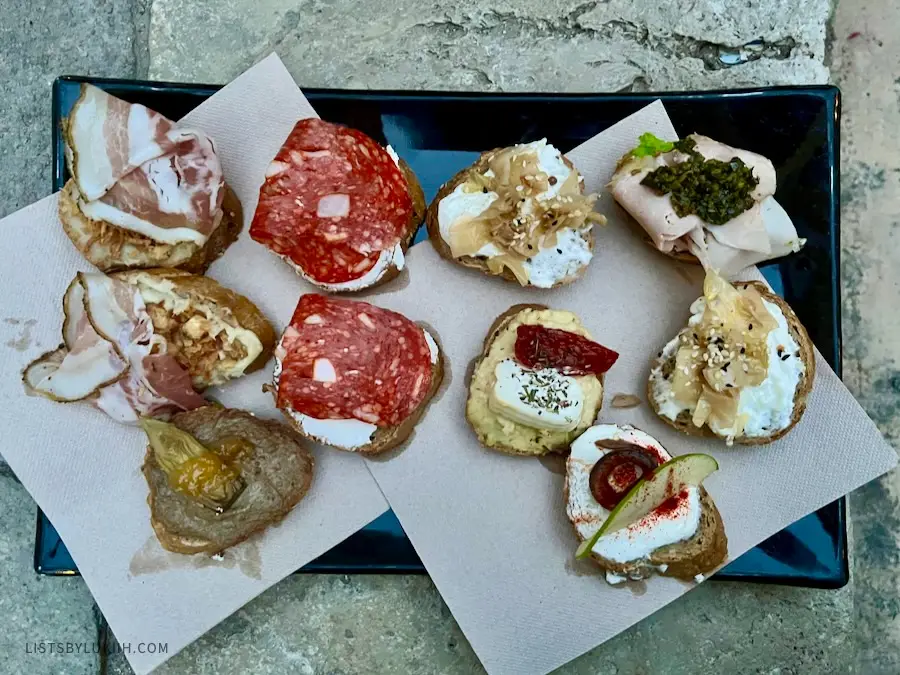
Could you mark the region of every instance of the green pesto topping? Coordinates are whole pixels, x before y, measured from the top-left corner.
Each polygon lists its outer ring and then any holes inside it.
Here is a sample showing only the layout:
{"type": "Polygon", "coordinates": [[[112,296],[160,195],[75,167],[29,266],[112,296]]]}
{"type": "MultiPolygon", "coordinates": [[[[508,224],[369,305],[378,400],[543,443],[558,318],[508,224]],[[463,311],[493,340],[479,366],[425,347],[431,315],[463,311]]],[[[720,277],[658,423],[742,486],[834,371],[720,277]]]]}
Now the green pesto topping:
{"type": "Polygon", "coordinates": [[[662,194],[669,194],[674,209],[679,218],[694,214],[710,225],[722,225],[754,206],[754,200],[751,196],[759,181],[745,163],[735,156],[729,162],[713,159],[705,159],[695,148],[696,142],[689,137],[673,143],[674,149],[690,156],[687,161],[671,166],[662,166],[648,174],[640,183],[662,194]]]}

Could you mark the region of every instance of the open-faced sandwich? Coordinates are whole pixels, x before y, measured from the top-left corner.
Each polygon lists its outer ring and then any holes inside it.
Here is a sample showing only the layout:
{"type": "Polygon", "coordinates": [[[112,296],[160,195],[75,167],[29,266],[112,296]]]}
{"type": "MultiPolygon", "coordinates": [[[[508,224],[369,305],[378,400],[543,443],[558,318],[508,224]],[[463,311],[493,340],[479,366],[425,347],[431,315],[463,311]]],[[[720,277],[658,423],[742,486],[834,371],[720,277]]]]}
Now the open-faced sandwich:
{"type": "Polygon", "coordinates": [[[26,390],[61,402],[88,401],[122,423],[136,423],[141,416],[162,417],[208,404],[198,392],[210,386],[218,385],[262,367],[271,356],[276,336],[273,328],[252,302],[206,277],[171,269],[121,271],[108,276],[101,273],[78,273],[63,296],[63,345],[32,362],[23,373],[26,390]]]}
{"type": "Polygon", "coordinates": [[[209,405],[175,415],[169,423],[145,418],[140,422],[148,436],[149,442],[142,470],[148,484],[152,528],[164,549],[181,554],[217,554],[283,519],[306,494],[312,479],[314,464],[312,455],[299,438],[285,426],[273,421],[261,420],[244,411],[209,405]]]}
{"type": "Polygon", "coordinates": [[[307,294],[301,297],[292,318],[275,351],[276,359],[273,381],[276,403],[300,434],[317,442],[337,448],[372,455],[391,449],[407,439],[439,386],[444,373],[440,349],[429,331],[400,314],[364,302],[307,294]]]}
{"type": "Polygon", "coordinates": [[[442,256],[453,262],[530,287],[549,288],[573,282],[584,273],[593,256],[593,225],[605,223],[605,218],[592,210],[598,195],[585,195],[582,177],[570,161],[545,140],[485,152],[474,165],[463,170],[442,186],[428,209],[426,221],[431,242],[442,256]]]}
{"type": "Polygon", "coordinates": [[[613,584],[657,574],[698,581],[725,562],[727,555],[727,540],[722,519],[712,499],[701,485],[702,481],[719,467],[714,458],[703,454],[690,454],[672,458],[659,442],[644,432],[627,425],[601,424],[590,428],[573,442],[567,463],[565,487],[566,511],[581,543],[576,553],[579,558],[593,558],[606,572],[607,581],[613,584]]]}
{"type": "Polygon", "coordinates": [[[509,454],[537,456],[566,450],[573,439],[592,424],[603,401],[603,375],[616,361],[619,354],[593,341],[590,334],[575,314],[538,305],[516,305],[500,316],[491,328],[472,372],[465,414],[481,444],[488,448],[509,454]]]}
{"type": "Polygon", "coordinates": [[[66,234],[86,259],[104,271],[132,268],[172,267],[200,274],[237,238],[243,222],[240,201],[224,181],[222,169],[212,141],[200,131],[184,128],[142,105],[127,103],[91,85],[81,84],[81,94],[63,125],[67,163],[71,177],[59,196],[59,216],[66,234]]]}
{"type": "Polygon", "coordinates": [[[639,224],[657,249],[679,260],[702,264],[729,277],[748,266],[798,251],[806,241],[799,238],[791,219],[775,199],[776,173],[771,161],[759,154],[734,148],[696,133],[676,142],[664,141],[648,133],[640,136],[640,144],[621,159],[608,187],[616,200],[639,224]]]}
{"type": "Polygon", "coordinates": [[[648,387],[648,400],[661,419],[684,433],[718,436],[727,442],[754,445],[770,443],[788,433],[801,418],[815,377],[815,353],[808,334],[793,311],[784,300],[773,294],[760,282],[739,282],[732,286],[714,272],[707,272],[703,296],[691,304],[689,324],[664,347],[652,367],[648,387]]]}
{"type": "Polygon", "coordinates": [[[425,207],[424,194],[412,170],[389,146],[383,147],[362,132],[315,118],[299,120],[267,170],[250,231],[251,237],[278,255],[308,282],[328,291],[356,291],[381,284],[397,276],[406,264],[404,255],[424,217],[425,207]]]}

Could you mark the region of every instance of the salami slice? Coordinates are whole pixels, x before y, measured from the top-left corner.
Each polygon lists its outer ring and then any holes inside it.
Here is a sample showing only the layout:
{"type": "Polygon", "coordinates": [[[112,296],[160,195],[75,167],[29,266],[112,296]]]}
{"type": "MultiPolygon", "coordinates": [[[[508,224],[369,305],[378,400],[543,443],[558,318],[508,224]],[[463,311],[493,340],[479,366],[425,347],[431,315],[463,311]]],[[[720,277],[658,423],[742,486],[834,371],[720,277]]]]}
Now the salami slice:
{"type": "Polygon", "coordinates": [[[284,354],[278,388],[278,406],[319,419],[356,419],[380,426],[396,426],[408,417],[428,395],[432,381],[431,353],[422,329],[402,315],[364,302],[332,298],[316,294],[306,294],[301,297],[281,344],[284,354]]]}
{"type": "Polygon", "coordinates": [[[516,359],[523,365],[529,368],[553,368],[567,375],[601,374],[609,370],[618,358],[618,353],[575,333],[563,330],[549,328],[539,325],[520,325],[517,330],[515,349],[516,359]]]}
{"type": "Polygon", "coordinates": [[[387,151],[376,142],[361,132],[310,117],[297,123],[268,169],[250,231],[251,237],[280,255],[286,256],[314,281],[337,283],[359,278],[375,264],[381,251],[393,249],[401,240],[408,227],[413,208],[406,179],[387,151]]]}

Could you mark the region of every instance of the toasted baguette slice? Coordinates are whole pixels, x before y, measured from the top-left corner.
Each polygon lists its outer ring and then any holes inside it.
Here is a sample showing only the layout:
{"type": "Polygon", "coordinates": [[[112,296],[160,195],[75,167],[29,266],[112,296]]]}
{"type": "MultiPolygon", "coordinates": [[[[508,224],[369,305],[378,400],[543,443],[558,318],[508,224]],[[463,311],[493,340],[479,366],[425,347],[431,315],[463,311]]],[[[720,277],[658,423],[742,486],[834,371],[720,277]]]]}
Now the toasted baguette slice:
{"type": "MultiPolygon", "coordinates": [[[[300,435],[316,443],[341,450],[353,452],[366,456],[375,456],[396,448],[406,442],[412,434],[415,427],[424,414],[443,381],[444,371],[444,364],[443,353],[439,350],[437,362],[432,365],[432,377],[431,386],[426,396],[416,409],[399,425],[388,427],[378,427],[370,442],[364,445],[351,447],[343,446],[331,440],[319,437],[305,430],[293,410],[282,410],[292,428],[300,435]]],[[[280,361],[276,366],[275,380],[277,389],[278,374],[280,373],[280,361]]]]}
{"type": "MultiPolygon", "coordinates": [[[[488,268],[485,258],[474,256],[463,256],[457,259],[453,256],[449,245],[441,235],[439,221],[439,202],[452,193],[460,184],[464,183],[474,174],[484,174],[488,169],[492,156],[506,148],[496,148],[482,154],[473,165],[460,171],[445,183],[441,187],[429,206],[425,218],[429,239],[440,256],[454,263],[476,270],[490,276],[498,276],[488,268]]],[[[588,265],[584,265],[575,272],[554,283],[553,288],[570,284],[583,277],[588,265]]],[[[516,283],[518,279],[508,267],[504,267],[499,275],[503,279],[516,283]]],[[[593,229],[581,233],[590,250],[593,251],[594,245],[593,229]]],[[[569,159],[563,156],[563,161],[570,170],[577,171],[569,159]]],[[[530,284],[526,288],[538,288],[530,284]]],[[[583,183],[579,186],[584,193],[583,183]]]]}
{"type": "MultiPolygon", "coordinates": [[[[765,284],[756,281],[732,283],[738,289],[753,287],[759,292],[763,299],[778,306],[785,318],[791,335],[796,342],[805,368],[794,393],[794,402],[791,420],[788,426],[764,436],[736,436],[733,442],[744,445],[764,445],[782,438],[798,423],[805,411],[808,397],[812,389],[815,377],[815,348],[806,330],[792,309],[785,300],[771,292],[765,284]]],[[[651,375],[647,390],[649,403],[660,419],[685,434],[715,438],[720,437],[707,426],[697,427],[692,423],[690,411],[683,411],[673,420],[660,414],[659,403],[653,393],[653,376],[651,375]]],[[[663,376],[668,376],[674,368],[675,353],[668,354],[664,353],[655,359],[651,367],[651,371],[661,368],[663,376]]]]}
{"type": "Polygon", "coordinates": [[[222,204],[222,219],[203,246],[190,241],[173,244],[158,242],[144,235],[107,222],[89,219],[78,207],[79,191],[74,179],[69,179],[60,194],[58,212],[64,231],[76,247],[87,260],[103,271],[108,272],[117,270],[162,267],[176,268],[201,275],[239,236],[243,223],[241,203],[231,189],[226,184],[222,204]]]}
{"type": "Polygon", "coordinates": [[[271,357],[277,337],[273,327],[258,308],[247,298],[219,284],[211,278],[169,268],[121,271],[110,275],[139,289],[154,325],[154,330],[166,338],[169,351],[191,375],[195,389],[202,390],[261,368],[271,357]],[[220,353],[223,343],[237,348],[233,355],[220,353]],[[258,354],[247,362],[253,352],[258,354]],[[245,357],[237,358],[243,352],[245,357]]]}
{"type": "Polygon", "coordinates": [[[487,408],[487,394],[481,391],[480,382],[494,382],[494,374],[487,371],[489,367],[488,358],[495,341],[503,335],[524,311],[551,311],[547,306],[538,304],[517,304],[498,316],[491,326],[485,339],[482,351],[472,366],[466,410],[466,418],[476,435],[480,444],[486,448],[511,455],[534,456],[566,452],[571,441],[592,424],[602,405],[604,376],[586,376],[596,379],[599,386],[595,402],[585,408],[581,424],[573,432],[546,432],[514,423],[517,434],[530,434],[529,439],[537,439],[518,442],[511,438],[505,440],[494,438],[491,429],[491,421],[497,418],[497,414],[487,408]]]}
{"type": "Polygon", "coordinates": [[[166,474],[157,462],[152,450],[148,448],[142,468],[149,487],[148,503],[151,511],[151,525],[163,548],[176,553],[189,554],[203,553],[213,555],[239,543],[283,519],[308,492],[314,471],[314,458],[303,442],[284,425],[268,420],[260,420],[248,412],[211,405],[173,416],[172,423],[192,435],[209,449],[220,454],[226,452],[215,444],[227,438],[238,438],[252,442],[253,450],[231,462],[236,462],[246,486],[242,493],[225,512],[218,514],[171,488],[166,474]]]}
{"type": "MultiPolygon", "coordinates": [[[[727,557],[727,538],[721,516],[713,500],[704,488],[699,486],[700,520],[695,534],[686,540],[657,548],[644,558],[623,563],[606,558],[592,551],[590,557],[608,573],[608,580],[613,581],[609,575],[630,579],[642,579],[654,574],[692,580],[698,575],[707,575],[724,563],[727,557]]],[[[564,496],[566,511],[579,542],[584,541],[587,533],[593,534],[609,514],[594,500],[589,490],[589,476],[594,464],[584,459],[597,451],[592,449],[589,430],[581,442],[588,445],[583,447],[576,439],[572,446],[572,453],[567,462],[564,496]],[[582,490],[581,496],[573,496],[572,490],[582,490]],[[589,524],[594,524],[594,528],[589,530],[589,524]]],[[[617,430],[614,436],[650,450],[661,461],[670,458],[669,453],[651,436],[629,425],[597,425],[596,429],[613,428],[617,430]]]]}

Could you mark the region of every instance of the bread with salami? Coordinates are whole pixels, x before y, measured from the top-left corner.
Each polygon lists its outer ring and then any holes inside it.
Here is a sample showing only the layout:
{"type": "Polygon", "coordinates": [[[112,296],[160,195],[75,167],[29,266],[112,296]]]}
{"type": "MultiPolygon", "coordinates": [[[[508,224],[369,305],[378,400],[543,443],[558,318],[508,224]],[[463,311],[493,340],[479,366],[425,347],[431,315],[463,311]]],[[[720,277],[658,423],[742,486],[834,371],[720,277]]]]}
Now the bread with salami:
{"type": "Polygon", "coordinates": [[[275,350],[276,363],[273,375],[273,388],[277,405],[301,435],[323,444],[368,455],[378,454],[401,444],[410,434],[443,380],[443,358],[435,337],[426,329],[398,313],[359,301],[316,294],[305,294],[300,299],[291,320],[275,350]]]}
{"type": "Polygon", "coordinates": [[[351,292],[383,284],[398,275],[405,265],[405,254],[424,216],[425,208],[424,194],[412,170],[389,146],[384,147],[360,131],[314,118],[299,120],[268,168],[250,230],[251,237],[282,258],[302,277],[315,286],[331,292],[351,292]]]}

